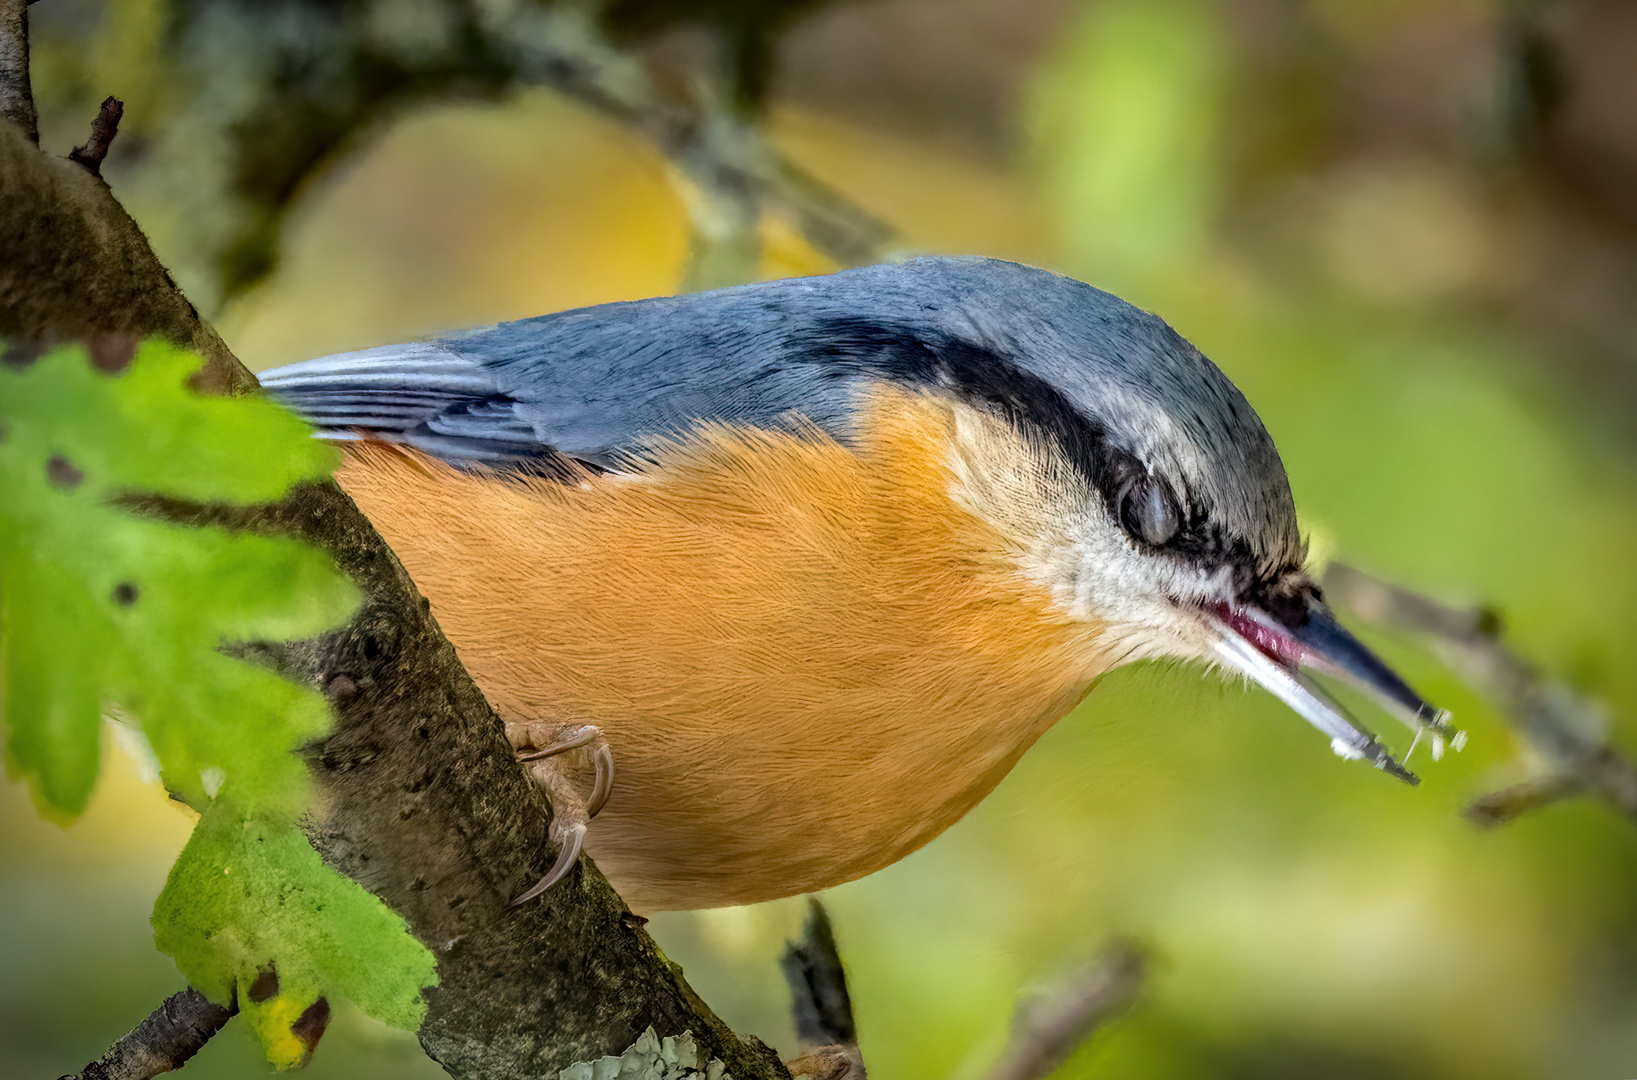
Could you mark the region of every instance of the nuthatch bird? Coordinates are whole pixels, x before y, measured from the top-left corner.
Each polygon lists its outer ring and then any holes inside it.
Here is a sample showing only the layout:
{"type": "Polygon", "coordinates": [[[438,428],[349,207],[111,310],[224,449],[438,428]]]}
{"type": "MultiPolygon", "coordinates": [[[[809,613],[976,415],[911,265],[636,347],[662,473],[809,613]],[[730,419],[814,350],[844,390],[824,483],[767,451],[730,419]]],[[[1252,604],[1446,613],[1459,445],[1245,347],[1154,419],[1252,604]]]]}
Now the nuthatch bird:
{"type": "Polygon", "coordinates": [[[563,874],[584,848],[637,911],[737,905],[822,889],[883,869],[937,836],[989,793],[1029,747],[1112,667],[1146,657],[1196,658],[1239,672],[1270,690],[1331,739],[1334,750],[1414,783],[1414,778],[1313,683],[1304,667],[1351,678],[1420,730],[1451,736],[1447,722],[1336,621],[1303,568],[1305,553],[1283,464],[1256,414],[1220,370],[1160,319],[1075,280],[1016,264],[980,258],[926,258],[834,274],[566,311],[446,338],[331,356],[264,373],[263,386],[348,449],[339,480],[395,550],[556,806],[559,863],[531,895],[563,874]]]}

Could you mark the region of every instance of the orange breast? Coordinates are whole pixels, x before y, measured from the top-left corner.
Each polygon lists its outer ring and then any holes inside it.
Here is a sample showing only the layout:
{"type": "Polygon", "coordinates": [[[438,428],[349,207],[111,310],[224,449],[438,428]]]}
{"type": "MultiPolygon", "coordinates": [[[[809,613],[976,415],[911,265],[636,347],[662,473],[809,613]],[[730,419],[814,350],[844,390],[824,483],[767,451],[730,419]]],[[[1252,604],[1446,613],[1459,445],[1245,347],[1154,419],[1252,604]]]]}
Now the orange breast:
{"type": "Polygon", "coordinates": [[[589,721],[604,728],[618,765],[614,794],[588,835],[587,849],[634,909],[657,910],[747,903],[824,888],[880,869],[930,840],[987,795],[1034,740],[1081,697],[1101,668],[1098,626],[1066,620],[1015,568],[1018,542],[951,501],[947,455],[956,407],[896,392],[877,397],[858,445],[846,449],[816,431],[775,432],[706,427],[661,452],[656,466],[637,477],[586,475],[578,485],[463,474],[417,453],[381,444],[351,444],[340,480],[402,559],[477,682],[508,720],[545,717],[589,721]]]}

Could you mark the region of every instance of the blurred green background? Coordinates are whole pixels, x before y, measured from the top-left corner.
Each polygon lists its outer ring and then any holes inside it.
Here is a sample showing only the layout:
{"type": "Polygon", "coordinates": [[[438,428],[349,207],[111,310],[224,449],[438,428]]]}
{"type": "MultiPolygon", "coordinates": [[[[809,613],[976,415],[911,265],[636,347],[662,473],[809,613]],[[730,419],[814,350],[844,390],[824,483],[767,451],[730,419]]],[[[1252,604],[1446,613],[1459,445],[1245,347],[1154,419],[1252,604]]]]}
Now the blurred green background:
{"type": "MultiPolygon", "coordinates": [[[[766,122],[772,144],[896,229],[902,250],[981,253],[1027,260],[1083,278],[1163,315],[1218,363],[1250,398],[1280,447],[1316,553],[1343,559],[1458,605],[1494,604],[1522,655],[1607,708],[1614,743],[1637,747],[1637,63],[1637,5],[1456,0],[863,0],[807,7],[779,40],[766,122]]],[[[1113,673],[966,821],[902,864],[826,895],[850,972],[866,1062],[882,1080],[977,1080],[1001,1046],[1018,996],[1076,970],[1111,933],[1135,934],[1158,958],[1139,1006],[1079,1051],[1062,1077],[1637,1077],[1637,826],[1592,800],[1570,801],[1486,833],[1458,817],[1470,798],[1528,777],[1538,764],[1491,708],[1408,639],[1369,639],[1472,734],[1467,750],[1434,765],[1421,750],[1418,790],[1333,758],[1323,740],[1267,695],[1184,666],[1143,665],[1113,673]]],[[[541,89],[476,104],[434,104],[392,117],[295,199],[283,259],[267,280],[206,313],[253,369],[557,308],[675,291],[688,263],[690,222],[661,157],[637,136],[541,89]]],[[[146,914],[192,822],[116,752],[89,813],[66,831],[37,819],[19,786],[0,787],[0,1074],[39,1077],[75,1070],[182,984],[152,945],[146,914]]],[[[189,294],[210,300],[218,285],[195,237],[209,144],[167,158],[192,85],[166,54],[160,0],[47,0],[31,9],[44,143],[59,153],[78,143],[103,94],[123,96],[128,117],[105,172],[189,294]]],[[[652,932],[730,1024],[794,1049],[776,957],[804,912],[794,902],[656,918],[652,932]]],[[[411,1039],[342,1009],[312,1064],[314,1076],[439,1076],[411,1039]]],[[[193,1077],[257,1075],[266,1069],[247,1035],[230,1027],[187,1070],[193,1077]]],[[[789,228],[770,224],[763,273],[773,276],[828,268],[789,228]]],[[[631,46],[656,63],[687,66],[700,32],[683,21],[631,46]]],[[[1362,702],[1359,712],[1402,752],[1408,736],[1362,702]]]]}

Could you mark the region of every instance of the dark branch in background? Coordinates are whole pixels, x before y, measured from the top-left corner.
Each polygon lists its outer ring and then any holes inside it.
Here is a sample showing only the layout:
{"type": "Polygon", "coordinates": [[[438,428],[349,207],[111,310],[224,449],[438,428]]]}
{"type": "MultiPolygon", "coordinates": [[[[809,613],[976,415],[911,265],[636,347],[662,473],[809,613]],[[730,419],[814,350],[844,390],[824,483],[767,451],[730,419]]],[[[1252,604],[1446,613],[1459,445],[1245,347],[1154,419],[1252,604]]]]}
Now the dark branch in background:
{"type": "Polygon", "coordinates": [[[1561,50],[1545,30],[1545,6],[1530,0],[1506,0],[1499,27],[1495,103],[1492,134],[1498,150],[1519,157],[1537,157],[1550,152],[1547,143],[1567,101],[1570,85],[1561,50]]]}
{"type": "Polygon", "coordinates": [[[865,1080],[866,1072],[859,1046],[849,993],[831,922],[824,907],[816,898],[809,898],[809,913],[801,940],[789,943],[780,963],[791,991],[794,1026],[805,1052],[787,1064],[793,1076],[807,1075],[817,1080],[865,1080]]]}
{"type": "Polygon", "coordinates": [[[117,132],[124,110],[123,102],[110,95],[102,102],[97,117],[93,120],[87,141],[68,155],[70,160],[84,167],[91,175],[100,177],[102,163],[117,132]]]}
{"type": "Polygon", "coordinates": [[[801,940],[789,943],[780,963],[793,997],[793,1014],[797,1036],[805,1043],[812,1045],[857,1043],[857,1037],[850,996],[832,925],[824,906],[815,898],[809,898],[809,913],[801,940]]]}
{"type": "MultiPolygon", "coordinates": [[[[310,839],[329,864],[356,879],[398,913],[438,959],[440,985],[427,993],[429,1011],[418,1035],[427,1051],[456,1078],[554,1078],[566,1065],[625,1050],[649,1027],[666,1036],[691,1031],[704,1054],[722,1061],[736,1080],[782,1080],[788,1075],[771,1049],[731,1032],[686,985],[591,863],[583,863],[542,900],[512,909],[510,901],[540,877],[551,860],[546,802],[517,765],[497,718],[429,614],[429,607],[368,521],[335,485],[299,487],[275,507],[238,508],[149,505],[149,511],[180,521],[298,537],[325,549],[358,584],[365,600],[349,626],[309,641],[260,644],[256,657],[295,680],[326,690],[335,710],[334,728],[309,754],[323,816],[311,826],[310,839]]],[[[206,357],[195,385],[212,393],[250,393],[257,383],[180,293],[108,186],[71,161],[46,155],[13,124],[0,124],[0,337],[27,342],[163,337],[206,357]]]]}
{"type": "MultiPolygon", "coordinates": [[[[765,79],[765,74],[747,77],[745,63],[763,63],[736,52],[727,66],[741,96],[738,109],[706,95],[688,103],[666,95],[642,64],[590,29],[573,11],[530,9],[504,32],[519,44],[523,74],[646,136],[676,167],[691,189],[683,193],[694,225],[694,258],[687,285],[692,288],[708,288],[754,278],[760,253],[760,224],[764,211],[784,217],[815,249],[842,267],[879,261],[893,233],[887,226],[774,151],[744,108],[765,104],[759,97],[747,102],[742,95],[765,79]]],[[[790,4],[787,11],[747,32],[760,49],[771,48],[771,37],[803,4],[790,4]]]]}
{"type": "Polygon", "coordinates": [[[121,1039],[106,1053],[79,1073],[63,1077],[59,1080],[143,1080],[178,1069],[196,1054],[237,1012],[236,1006],[217,1006],[197,991],[190,988],[169,998],[145,1020],[121,1039]]]}
{"type": "Polygon", "coordinates": [[[1142,950],[1129,942],[1113,942],[1092,967],[1063,986],[1020,1006],[1014,1021],[1012,1038],[985,1080],[1043,1080],[1067,1060],[1095,1031],[1124,1012],[1135,1000],[1146,978],[1147,960],[1142,950]]]}
{"type": "Polygon", "coordinates": [[[777,44],[784,33],[805,16],[826,5],[827,0],[603,0],[598,23],[620,47],[628,47],[654,36],[687,26],[708,26],[721,50],[725,81],[730,85],[734,109],[750,118],[762,113],[768,104],[776,63],[777,44]]]}
{"type": "Polygon", "coordinates": [[[783,216],[821,253],[843,267],[878,261],[893,233],[888,227],[781,156],[769,146],[762,131],[719,102],[683,103],[666,96],[641,64],[589,29],[571,10],[525,8],[506,34],[519,45],[523,74],[645,135],[694,187],[699,197],[689,201],[696,232],[696,279],[710,276],[709,253],[698,246],[728,248],[723,268],[739,260],[744,281],[743,262],[752,252],[759,254],[758,228],[763,210],[783,216]]]}
{"type": "Polygon", "coordinates": [[[1478,799],[1466,809],[1467,816],[1480,824],[1497,825],[1524,813],[1586,791],[1599,794],[1628,816],[1637,819],[1637,766],[1607,742],[1607,718],[1599,707],[1562,682],[1548,680],[1500,641],[1500,619],[1490,610],[1457,610],[1339,563],[1326,570],[1322,584],[1330,599],[1370,622],[1389,628],[1409,630],[1428,637],[1442,661],[1500,709],[1503,716],[1546,763],[1546,776],[1478,799]]]}
{"type": "Polygon", "coordinates": [[[33,99],[29,74],[29,50],[27,0],[0,0],[0,116],[16,125],[29,140],[37,144],[39,140],[36,107],[33,99]]]}
{"type": "MultiPolygon", "coordinates": [[[[383,121],[417,106],[452,100],[493,100],[535,85],[550,88],[647,139],[674,165],[694,227],[694,258],[688,285],[702,287],[751,279],[759,266],[763,214],[782,216],[825,257],[843,266],[878,261],[893,233],[886,226],[776,153],[752,118],[731,102],[733,73],[694,73],[687,92],[670,92],[639,56],[614,44],[589,6],[576,4],[471,4],[455,0],[432,0],[428,7],[441,17],[442,40],[394,42],[369,21],[368,5],[344,0],[323,4],[277,0],[247,6],[232,0],[177,0],[169,62],[197,69],[199,91],[193,107],[214,128],[207,137],[225,148],[230,162],[226,193],[238,210],[231,233],[205,242],[224,300],[258,283],[275,265],[283,216],[311,179],[365,142],[383,121]],[[239,111],[223,116],[221,101],[245,101],[239,111]]],[[[788,13],[760,26],[755,39],[771,49],[770,35],[787,20],[788,13]]]]}

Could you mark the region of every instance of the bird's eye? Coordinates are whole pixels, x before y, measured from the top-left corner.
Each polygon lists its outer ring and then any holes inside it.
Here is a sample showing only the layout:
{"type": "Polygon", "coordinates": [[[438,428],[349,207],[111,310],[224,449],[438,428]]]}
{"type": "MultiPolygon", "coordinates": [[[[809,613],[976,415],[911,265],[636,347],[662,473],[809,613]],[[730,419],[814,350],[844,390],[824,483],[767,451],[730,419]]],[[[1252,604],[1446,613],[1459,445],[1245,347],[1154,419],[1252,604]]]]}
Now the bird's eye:
{"type": "Polygon", "coordinates": [[[1121,518],[1125,529],[1134,537],[1154,546],[1164,545],[1176,535],[1181,525],[1181,513],[1176,501],[1164,484],[1152,477],[1145,476],[1135,481],[1127,490],[1121,502],[1121,518]]]}

